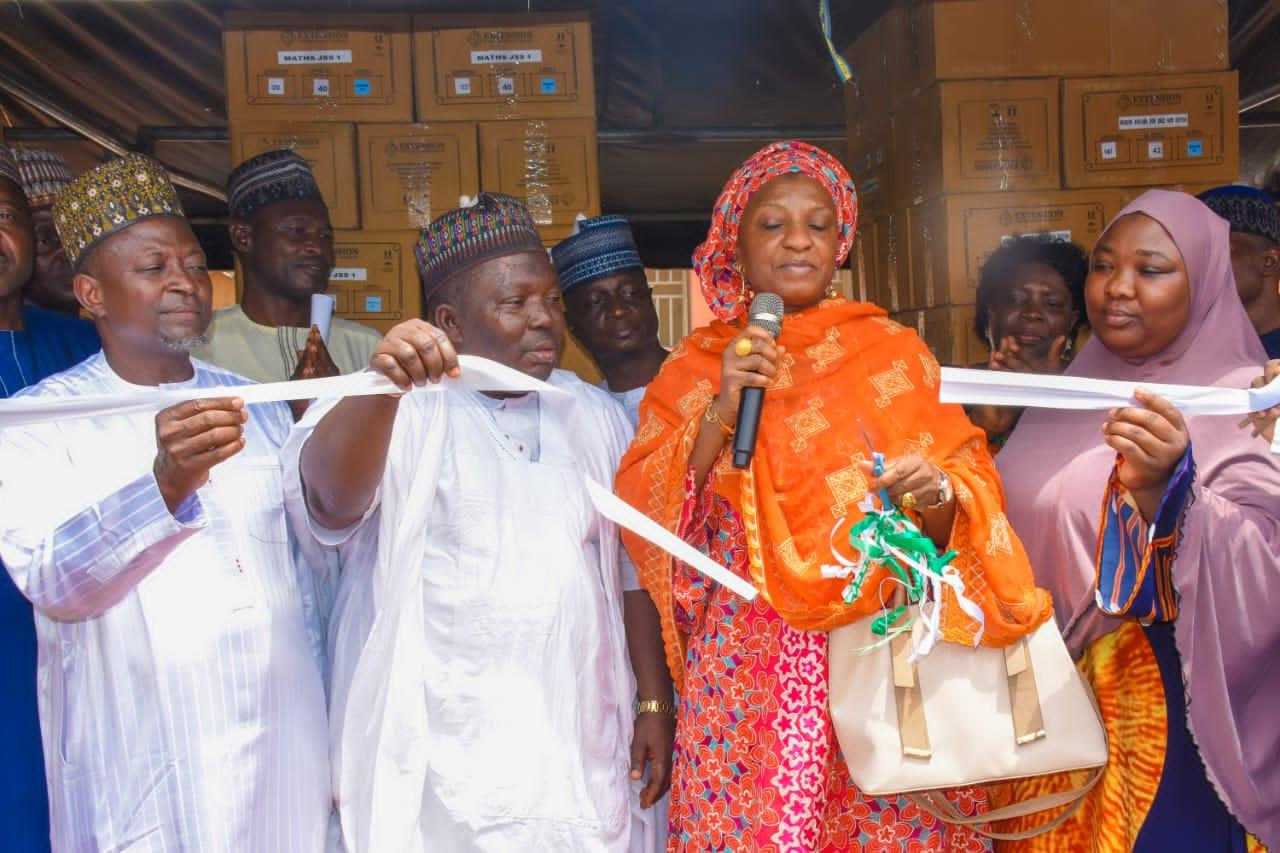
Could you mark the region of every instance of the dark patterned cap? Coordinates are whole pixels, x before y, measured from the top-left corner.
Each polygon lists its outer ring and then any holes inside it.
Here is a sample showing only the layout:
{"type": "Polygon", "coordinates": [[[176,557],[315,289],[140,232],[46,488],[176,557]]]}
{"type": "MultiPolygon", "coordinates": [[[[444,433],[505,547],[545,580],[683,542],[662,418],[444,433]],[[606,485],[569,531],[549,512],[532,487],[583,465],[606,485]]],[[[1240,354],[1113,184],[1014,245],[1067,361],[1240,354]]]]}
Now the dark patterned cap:
{"type": "Polygon", "coordinates": [[[61,191],[72,182],[72,176],[66,162],[62,156],[50,150],[18,148],[13,152],[17,162],[23,188],[29,204],[33,207],[42,207],[51,205],[61,191]]]}
{"type": "Polygon", "coordinates": [[[1267,239],[1280,245],[1280,210],[1274,197],[1264,191],[1244,185],[1231,185],[1208,190],[1197,197],[1217,214],[1229,222],[1231,231],[1253,234],[1267,239]]]}
{"type": "Polygon", "coordinates": [[[145,219],[164,216],[184,217],[176,191],[164,166],[151,158],[135,153],[99,166],[73,180],[58,197],[53,206],[54,224],[73,270],[77,269],[87,252],[102,240],[145,219]]]}
{"type": "Polygon", "coordinates": [[[613,215],[578,220],[575,233],[552,248],[552,257],[558,272],[562,290],[567,291],[574,287],[619,273],[643,268],[630,226],[624,217],[613,215]]]}
{"type": "Polygon", "coordinates": [[[440,287],[457,274],[488,259],[530,251],[544,251],[536,225],[523,202],[506,194],[480,192],[474,205],[462,207],[448,212],[431,222],[421,233],[415,247],[425,302],[440,287]]]}
{"type": "Polygon", "coordinates": [[[18,188],[22,188],[22,182],[20,172],[13,151],[6,146],[0,145],[0,179],[7,179],[13,182],[18,188]]]}
{"type": "Polygon", "coordinates": [[[312,170],[305,158],[290,149],[278,149],[259,154],[241,163],[232,170],[228,178],[228,205],[232,219],[245,220],[262,208],[277,202],[310,198],[323,199],[312,170]]]}

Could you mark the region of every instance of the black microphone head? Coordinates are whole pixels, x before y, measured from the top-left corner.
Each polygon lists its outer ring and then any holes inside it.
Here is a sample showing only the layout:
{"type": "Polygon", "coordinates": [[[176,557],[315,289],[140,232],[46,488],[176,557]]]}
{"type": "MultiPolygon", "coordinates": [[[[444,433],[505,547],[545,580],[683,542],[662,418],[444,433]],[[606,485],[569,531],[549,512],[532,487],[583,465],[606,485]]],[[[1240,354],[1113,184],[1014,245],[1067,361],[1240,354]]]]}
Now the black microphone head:
{"type": "Polygon", "coordinates": [[[765,330],[772,336],[776,338],[780,333],[782,320],[784,313],[784,304],[782,299],[779,295],[772,293],[758,293],[752,301],[749,312],[749,323],[765,330]]]}

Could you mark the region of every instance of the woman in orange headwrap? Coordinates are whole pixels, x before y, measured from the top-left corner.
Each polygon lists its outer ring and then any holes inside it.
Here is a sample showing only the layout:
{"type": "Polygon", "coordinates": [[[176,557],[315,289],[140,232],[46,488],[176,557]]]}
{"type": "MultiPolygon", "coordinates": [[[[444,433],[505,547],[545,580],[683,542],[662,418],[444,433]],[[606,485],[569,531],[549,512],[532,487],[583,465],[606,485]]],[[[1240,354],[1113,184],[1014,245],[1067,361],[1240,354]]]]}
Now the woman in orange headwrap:
{"type": "MultiPolygon", "coordinates": [[[[1050,598],[1035,588],[1025,554],[1005,519],[1002,493],[981,431],[971,425],[960,408],[938,403],[939,366],[915,334],[892,321],[875,305],[845,301],[828,289],[836,267],[846,258],[856,221],[856,194],[845,169],[827,153],[800,142],[780,142],[759,151],[731,177],[716,206],[710,233],[694,258],[704,294],[719,320],[692,333],[671,355],[642,402],[638,435],[621,465],[616,488],[622,497],[752,582],[762,594],[750,604],[637,538],[626,541],[662,617],[668,662],[681,688],[671,811],[671,851],[983,850],[985,844],[967,829],[944,827],[903,799],[864,797],[852,783],[837,745],[827,707],[827,631],[880,608],[872,593],[846,606],[841,596],[846,580],[823,578],[822,565],[832,563],[832,524],[845,541],[866,491],[884,488],[936,543],[959,552],[955,562],[969,598],[983,610],[982,643],[1000,646],[1028,633],[1050,617],[1050,598]],[[732,467],[728,448],[742,388],[767,387],[754,460],[745,472],[732,467]],[[778,340],[744,321],[752,290],[780,295],[786,312],[778,340]],[[878,480],[872,473],[873,448],[889,460],[878,480]]],[[[980,628],[946,592],[942,619],[945,639],[970,643],[980,628]]],[[[970,815],[985,807],[985,793],[970,789],[952,797],[970,815]]]]}

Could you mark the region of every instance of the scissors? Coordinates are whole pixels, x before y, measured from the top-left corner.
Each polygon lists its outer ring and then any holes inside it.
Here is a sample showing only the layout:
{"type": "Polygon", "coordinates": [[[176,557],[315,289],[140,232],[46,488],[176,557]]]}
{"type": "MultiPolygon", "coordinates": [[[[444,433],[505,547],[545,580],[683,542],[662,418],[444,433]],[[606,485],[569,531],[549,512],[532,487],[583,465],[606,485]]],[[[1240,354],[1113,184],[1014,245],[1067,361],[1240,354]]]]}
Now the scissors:
{"type": "MultiPolygon", "coordinates": [[[[865,425],[859,416],[857,420],[865,441],[871,453],[873,464],[873,476],[877,478],[882,476],[885,465],[885,458],[883,454],[875,450],[865,425]]],[[[886,488],[882,487],[878,493],[882,509],[888,509],[892,504],[886,488]]]]}

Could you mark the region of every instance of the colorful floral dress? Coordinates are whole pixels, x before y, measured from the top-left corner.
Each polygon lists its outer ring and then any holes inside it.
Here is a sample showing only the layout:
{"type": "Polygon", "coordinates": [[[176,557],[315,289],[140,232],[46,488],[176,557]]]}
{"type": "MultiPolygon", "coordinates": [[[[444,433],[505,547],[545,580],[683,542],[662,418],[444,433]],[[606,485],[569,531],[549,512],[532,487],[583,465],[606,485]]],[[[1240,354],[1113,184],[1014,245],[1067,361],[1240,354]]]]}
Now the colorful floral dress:
{"type": "MultiPolygon", "coordinates": [[[[885,799],[863,796],[850,779],[827,709],[827,633],[793,629],[761,598],[749,603],[686,568],[676,577],[677,618],[690,637],[677,733],[669,850],[690,853],[709,851],[867,851],[871,853],[991,850],[989,842],[969,829],[944,825],[904,798],[885,799]]],[[[701,499],[690,499],[685,538],[746,577],[746,542],[742,521],[723,498],[715,495],[711,477],[701,499]]],[[[986,809],[986,793],[979,788],[952,793],[951,800],[966,815],[986,809]]]]}

